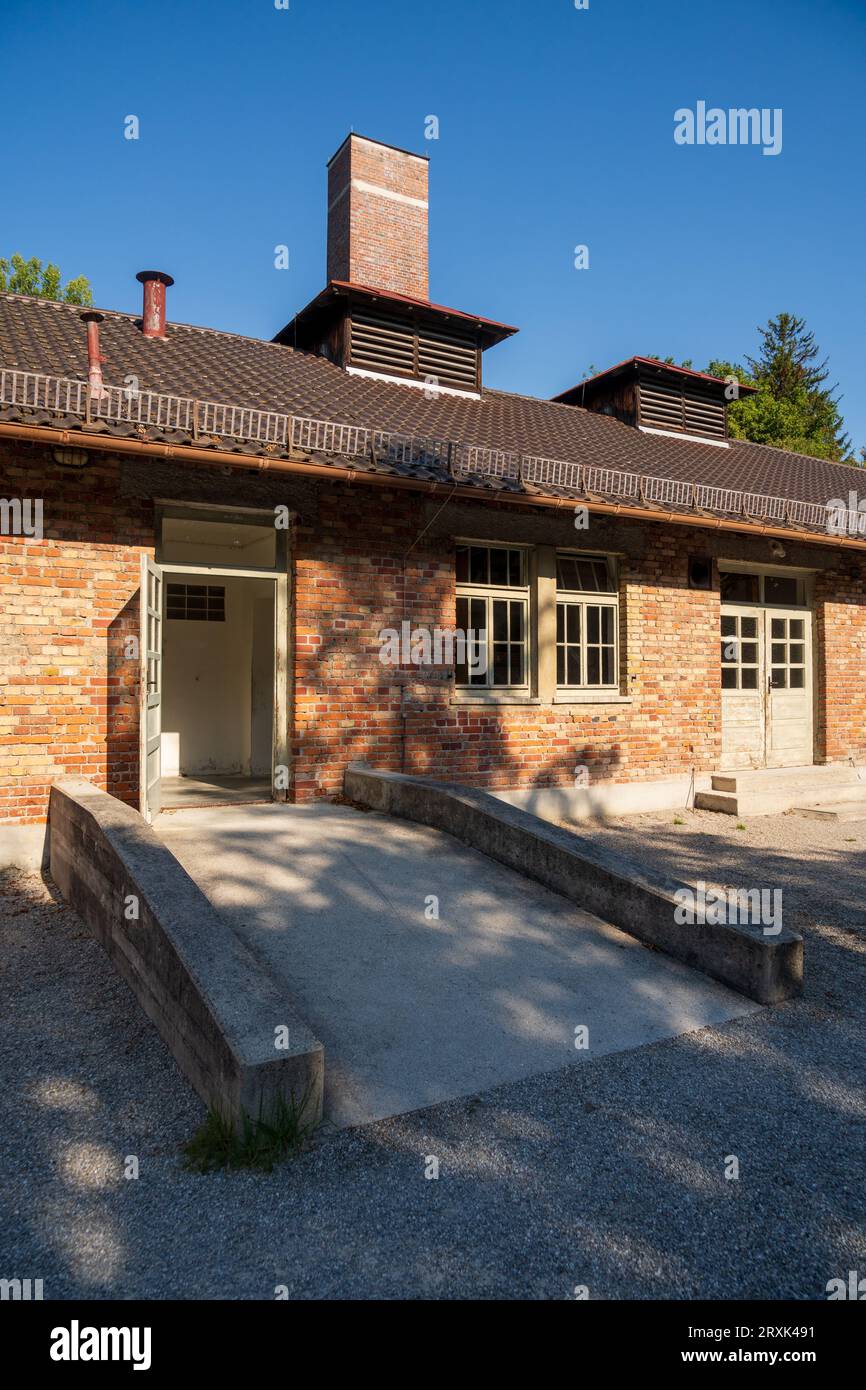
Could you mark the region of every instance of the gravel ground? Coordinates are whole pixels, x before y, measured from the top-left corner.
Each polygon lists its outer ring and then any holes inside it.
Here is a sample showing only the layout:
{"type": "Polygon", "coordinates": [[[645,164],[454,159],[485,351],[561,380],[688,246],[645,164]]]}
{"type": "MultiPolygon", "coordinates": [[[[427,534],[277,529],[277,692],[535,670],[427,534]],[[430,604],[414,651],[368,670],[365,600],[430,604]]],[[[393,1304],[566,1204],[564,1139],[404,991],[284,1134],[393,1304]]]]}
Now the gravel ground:
{"type": "Polygon", "coordinates": [[[42,1278],[47,1298],[271,1298],[281,1284],[293,1298],[570,1298],[579,1284],[594,1298],[822,1298],[828,1279],[866,1270],[866,1127],[864,987],[866,980],[866,824],[832,827],[787,816],[755,819],[741,832],[726,817],[686,812],[619,821],[594,832],[687,878],[784,888],[785,921],[807,936],[808,987],[803,999],[722,1025],[327,1138],[273,1175],[193,1175],[182,1170],[178,1150],[203,1113],[161,1042],[82,925],[38,876],[10,873],[0,878],[0,957],[4,975],[0,1051],[0,1277],[42,1278]],[[139,1178],[126,1180],[122,1169],[128,1155],[138,1157],[139,1178]],[[723,1176],[729,1155],[739,1159],[739,1180],[723,1176]],[[424,1178],[429,1156],[439,1159],[439,1180],[424,1178]]]}

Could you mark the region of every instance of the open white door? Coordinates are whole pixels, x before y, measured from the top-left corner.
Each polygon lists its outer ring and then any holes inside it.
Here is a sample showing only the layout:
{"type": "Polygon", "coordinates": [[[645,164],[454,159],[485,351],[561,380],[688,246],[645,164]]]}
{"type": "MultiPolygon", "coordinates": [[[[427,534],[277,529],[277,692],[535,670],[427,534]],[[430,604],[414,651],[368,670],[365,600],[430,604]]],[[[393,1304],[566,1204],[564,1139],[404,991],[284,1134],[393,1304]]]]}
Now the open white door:
{"type": "Polygon", "coordinates": [[[140,810],[145,819],[150,822],[161,808],[161,727],[163,582],[162,569],[148,556],[142,554],[140,591],[141,605],[140,632],[140,810]]]}

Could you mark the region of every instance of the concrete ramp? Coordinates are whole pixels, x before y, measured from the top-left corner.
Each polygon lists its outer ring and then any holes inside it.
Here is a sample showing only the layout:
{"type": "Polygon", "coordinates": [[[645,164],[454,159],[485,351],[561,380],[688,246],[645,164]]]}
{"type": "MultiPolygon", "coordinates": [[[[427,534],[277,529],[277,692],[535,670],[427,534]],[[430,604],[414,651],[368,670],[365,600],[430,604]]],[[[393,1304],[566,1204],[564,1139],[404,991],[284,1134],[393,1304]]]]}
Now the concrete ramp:
{"type": "Polygon", "coordinates": [[[434,829],[336,804],[299,807],[272,805],[174,812],[158,817],[155,831],[271,975],[281,979],[326,1050],[324,1115],[339,1127],[374,1120],[716,1024],[754,1011],[760,1006],[637,942],[543,887],[434,829]]]}

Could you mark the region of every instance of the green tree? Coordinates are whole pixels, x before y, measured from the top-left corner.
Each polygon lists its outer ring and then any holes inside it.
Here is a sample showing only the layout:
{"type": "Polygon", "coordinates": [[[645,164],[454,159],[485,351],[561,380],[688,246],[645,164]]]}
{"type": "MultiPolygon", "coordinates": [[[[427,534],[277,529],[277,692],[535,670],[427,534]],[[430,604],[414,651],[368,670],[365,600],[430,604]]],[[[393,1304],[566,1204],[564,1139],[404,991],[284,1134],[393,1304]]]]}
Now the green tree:
{"type": "Polygon", "coordinates": [[[59,268],[51,262],[45,265],[36,257],[26,260],[16,252],[9,260],[0,257],[0,290],[75,304],[87,307],[93,304],[92,289],[84,275],[68,281],[65,287],[61,287],[61,274],[59,268]]]}
{"type": "Polygon", "coordinates": [[[807,328],[804,318],[782,312],[760,330],[760,349],[757,358],[747,357],[744,365],[713,361],[706,370],[713,375],[732,378],[757,390],[731,402],[728,413],[730,436],[831,460],[855,462],[851,455],[851,442],[844,429],[836,385],[828,386],[829,373],[826,359],[822,359],[813,334],[807,328]]]}

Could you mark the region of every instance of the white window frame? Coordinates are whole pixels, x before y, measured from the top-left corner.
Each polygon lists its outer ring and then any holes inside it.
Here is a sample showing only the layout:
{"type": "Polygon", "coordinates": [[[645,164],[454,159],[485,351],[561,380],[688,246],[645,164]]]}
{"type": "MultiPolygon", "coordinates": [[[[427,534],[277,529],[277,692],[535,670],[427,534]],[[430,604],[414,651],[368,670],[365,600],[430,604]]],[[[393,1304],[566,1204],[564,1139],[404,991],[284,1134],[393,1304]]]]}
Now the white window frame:
{"type": "MultiPolygon", "coordinates": [[[[604,554],[559,550],[556,554],[556,656],[557,692],[576,692],[619,691],[620,671],[620,639],[618,570],[614,557],[604,554]],[[608,592],[563,589],[559,587],[559,557],[601,561],[606,565],[611,587],[608,592]],[[606,647],[613,647],[613,679],[609,682],[589,683],[588,678],[588,650],[596,647],[600,652],[606,647]],[[587,612],[589,608],[609,609],[612,613],[613,643],[589,642],[587,612]],[[577,607],[580,612],[580,636],[578,644],[567,641],[567,615],[564,620],[565,640],[559,641],[559,608],[577,607]],[[580,682],[559,681],[559,653],[562,648],[566,653],[563,663],[565,675],[568,669],[567,650],[576,646],[580,653],[580,682]]],[[[603,619],[599,615],[599,638],[601,638],[603,619]]],[[[600,675],[603,663],[600,655],[599,670],[600,675]]]]}
{"type": "Polygon", "coordinates": [[[530,547],[508,542],[469,539],[460,537],[455,540],[455,603],[461,599],[468,599],[471,628],[471,600],[484,600],[487,644],[487,664],[483,682],[470,678],[465,682],[457,681],[455,670],[455,688],[462,694],[515,694],[526,697],[531,693],[533,652],[532,641],[532,615],[530,573],[530,547]],[[505,684],[494,684],[492,604],[496,600],[511,600],[522,604],[524,618],[523,653],[523,682],[505,684]],[[475,547],[489,550],[503,550],[519,553],[523,583],[519,586],[505,586],[456,580],[456,550],[463,547],[475,547]]]}

